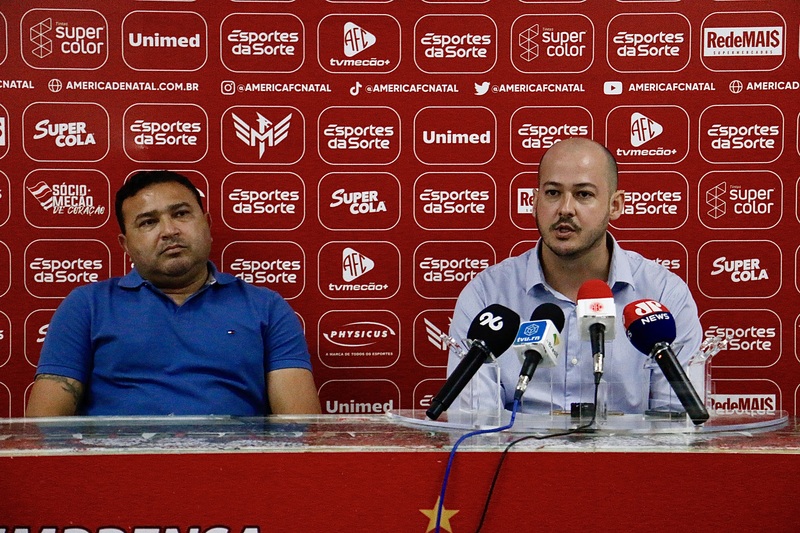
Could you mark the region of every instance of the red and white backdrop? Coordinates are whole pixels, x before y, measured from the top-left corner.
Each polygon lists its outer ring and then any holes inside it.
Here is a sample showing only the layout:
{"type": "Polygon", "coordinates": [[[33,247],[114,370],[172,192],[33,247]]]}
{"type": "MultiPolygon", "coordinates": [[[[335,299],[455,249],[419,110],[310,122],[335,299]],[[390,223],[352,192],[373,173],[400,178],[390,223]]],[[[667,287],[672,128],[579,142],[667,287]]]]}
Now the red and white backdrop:
{"type": "Polygon", "coordinates": [[[117,243],[112,197],[119,185],[136,170],[162,168],[185,171],[202,192],[213,219],[214,261],[224,270],[282,293],[303,320],[325,413],[345,413],[423,407],[442,384],[446,354],[436,336],[447,329],[455,299],[465,283],[485,267],[530,247],[538,237],[528,202],[542,152],[555,141],[568,136],[589,136],[607,145],[619,160],[628,211],[612,228],[619,241],[681,275],[697,298],[706,335],[731,334],[733,343],[713,360],[717,409],[796,411],[800,378],[800,242],[799,233],[800,5],[796,0],[682,1],[407,0],[361,1],[119,1],[23,0],[0,3],[0,416],[21,416],[50,317],[62,299],[77,285],[127,273],[129,263],[117,243]]]}

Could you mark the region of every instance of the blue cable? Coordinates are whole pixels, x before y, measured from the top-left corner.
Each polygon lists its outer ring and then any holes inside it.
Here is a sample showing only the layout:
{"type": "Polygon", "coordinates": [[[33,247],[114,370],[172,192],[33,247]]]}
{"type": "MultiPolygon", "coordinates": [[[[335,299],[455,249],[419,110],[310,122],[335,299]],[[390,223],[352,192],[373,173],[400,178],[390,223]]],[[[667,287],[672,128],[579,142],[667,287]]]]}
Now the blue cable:
{"type": "Polygon", "coordinates": [[[444,506],[444,501],[447,484],[456,450],[461,443],[468,438],[478,435],[499,432],[509,429],[513,426],[520,401],[515,398],[512,408],[510,420],[508,424],[504,426],[490,429],[472,431],[461,436],[456,442],[451,450],[445,472],[439,499],[439,505],[437,511],[436,527],[435,532],[440,533],[441,518],[444,506]]]}

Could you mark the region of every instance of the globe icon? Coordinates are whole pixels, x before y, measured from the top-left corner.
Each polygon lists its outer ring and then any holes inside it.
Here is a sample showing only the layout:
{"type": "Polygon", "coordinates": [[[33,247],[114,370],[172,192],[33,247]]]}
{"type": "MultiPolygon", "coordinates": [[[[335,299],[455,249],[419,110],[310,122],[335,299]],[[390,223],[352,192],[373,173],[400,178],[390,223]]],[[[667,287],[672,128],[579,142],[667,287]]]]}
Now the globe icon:
{"type": "Polygon", "coordinates": [[[51,79],[48,83],[48,87],[52,92],[56,93],[61,91],[63,87],[62,82],[58,79],[51,79]]]}
{"type": "Polygon", "coordinates": [[[741,93],[743,89],[743,85],[741,81],[739,80],[732,80],[729,85],[729,89],[733,94],[737,94],[741,93]]]}

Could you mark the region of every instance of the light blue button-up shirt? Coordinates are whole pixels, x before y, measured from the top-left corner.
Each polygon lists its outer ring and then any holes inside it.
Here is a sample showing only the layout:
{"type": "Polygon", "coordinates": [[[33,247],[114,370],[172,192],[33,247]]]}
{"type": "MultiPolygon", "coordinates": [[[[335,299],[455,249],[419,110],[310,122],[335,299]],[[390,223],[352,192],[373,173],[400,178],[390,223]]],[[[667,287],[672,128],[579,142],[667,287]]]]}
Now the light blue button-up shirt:
{"type": "MultiPolygon", "coordinates": [[[[465,340],[471,322],[488,304],[499,303],[517,312],[523,322],[529,320],[532,313],[541,303],[549,302],[558,305],[565,314],[565,322],[561,337],[562,346],[561,355],[554,368],[538,367],[524,396],[520,411],[541,414],[570,410],[571,403],[594,403],[593,360],[589,340],[582,340],[577,324],[576,303],[547,285],[539,259],[540,242],[534,248],[518,256],[507,259],[481,272],[466,286],[458,298],[449,334],[458,342],[465,340]]],[[[686,284],[674,273],[637,253],[622,249],[609,234],[613,247],[608,283],[612,291],[617,310],[614,340],[606,336],[603,380],[607,383],[606,406],[610,412],[643,413],[648,409],[670,405],[681,407],[660,369],[645,355],[634,348],[627,338],[623,324],[623,309],[630,302],[645,298],[661,302],[674,315],[678,337],[672,345],[680,362],[685,366],[702,341],[702,330],[696,305],[686,284]]],[[[511,406],[521,367],[520,359],[512,348],[497,358],[500,375],[499,398],[497,384],[497,371],[492,364],[485,364],[451,407],[466,410],[497,408],[497,401],[507,407],[511,406]]],[[[461,358],[451,351],[448,362],[448,375],[454,370],[461,358]]]]}

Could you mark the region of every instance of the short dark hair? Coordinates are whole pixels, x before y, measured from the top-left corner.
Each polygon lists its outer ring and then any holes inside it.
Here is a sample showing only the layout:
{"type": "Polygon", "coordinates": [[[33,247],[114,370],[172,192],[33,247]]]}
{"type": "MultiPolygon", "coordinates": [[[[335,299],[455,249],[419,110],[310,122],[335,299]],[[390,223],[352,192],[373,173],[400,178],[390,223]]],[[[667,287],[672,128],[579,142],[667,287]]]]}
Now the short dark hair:
{"type": "Polygon", "coordinates": [[[153,184],[168,183],[177,183],[189,189],[194,195],[201,209],[204,210],[200,193],[196,186],[185,176],[177,172],[166,170],[148,170],[138,172],[129,178],[120,188],[116,193],[115,202],[115,214],[122,233],[125,234],[125,229],[124,218],[122,210],[122,205],[125,200],[134,196],[143,189],[153,184]]]}

